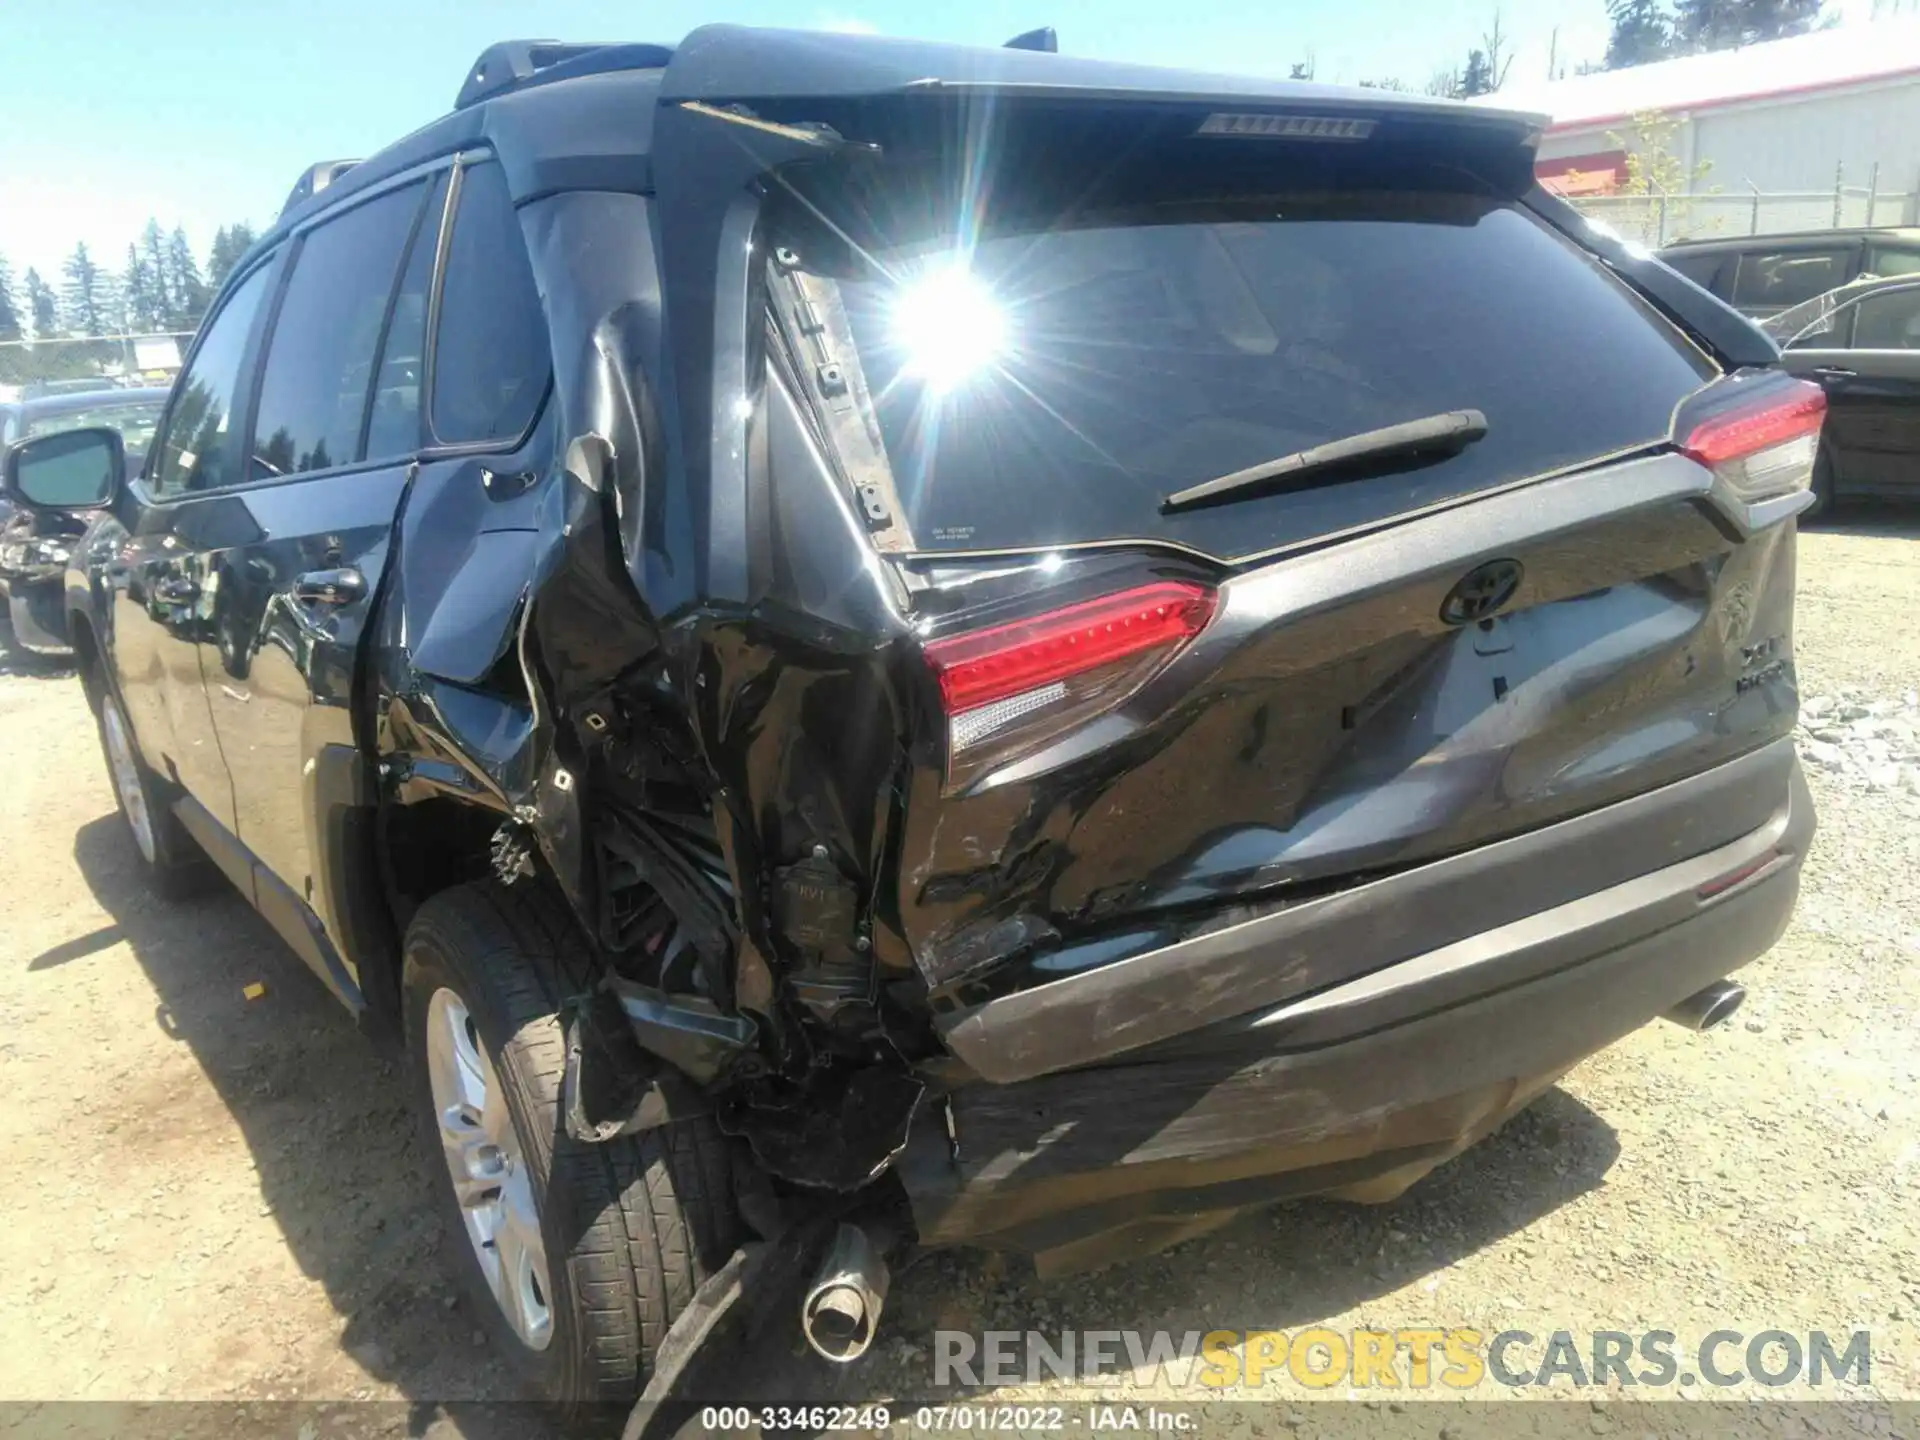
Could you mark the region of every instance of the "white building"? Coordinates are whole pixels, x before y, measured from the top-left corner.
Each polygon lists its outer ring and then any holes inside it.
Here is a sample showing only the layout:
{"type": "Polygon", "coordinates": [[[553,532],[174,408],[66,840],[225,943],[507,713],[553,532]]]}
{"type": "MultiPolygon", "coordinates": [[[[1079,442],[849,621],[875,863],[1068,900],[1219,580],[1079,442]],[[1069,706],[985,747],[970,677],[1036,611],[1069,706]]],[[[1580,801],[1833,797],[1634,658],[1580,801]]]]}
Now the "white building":
{"type": "Polygon", "coordinates": [[[1674,124],[1664,146],[1678,163],[1673,169],[1697,199],[1689,204],[1687,230],[1772,232],[1834,225],[1915,223],[1920,184],[1920,22],[1891,18],[1720,52],[1549,82],[1510,84],[1486,102],[1552,117],[1540,149],[1540,177],[1570,197],[1603,196],[1626,185],[1628,149],[1641,148],[1637,118],[1658,111],[1674,124]],[[1754,191],[1774,196],[1754,204],[1754,191]]]}

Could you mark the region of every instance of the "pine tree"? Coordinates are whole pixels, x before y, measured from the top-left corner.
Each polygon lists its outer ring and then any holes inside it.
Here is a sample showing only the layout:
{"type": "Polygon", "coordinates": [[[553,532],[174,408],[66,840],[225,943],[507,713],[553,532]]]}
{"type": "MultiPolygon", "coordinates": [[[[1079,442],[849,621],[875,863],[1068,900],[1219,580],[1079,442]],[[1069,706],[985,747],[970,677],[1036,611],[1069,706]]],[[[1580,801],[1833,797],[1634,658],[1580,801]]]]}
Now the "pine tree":
{"type": "Polygon", "coordinates": [[[14,290],[11,268],[4,256],[0,256],[0,341],[22,339],[24,329],[14,290]]]}
{"type": "Polygon", "coordinates": [[[104,274],[91,256],[85,243],[81,241],[63,265],[64,284],[62,299],[67,327],[79,335],[98,336],[107,333],[110,314],[104,274]]]}
{"type": "Polygon", "coordinates": [[[24,288],[33,331],[36,339],[58,335],[58,321],[55,294],[35,269],[30,267],[24,277],[24,288]]]}
{"type": "Polygon", "coordinates": [[[197,328],[211,298],[183,229],[176,227],[167,241],[165,273],[169,304],[166,314],[166,324],[176,330],[191,330],[197,328]]]}
{"type": "Polygon", "coordinates": [[[1608,11],[1611,27],[1605,62],[1607,70],[1625,68],[1660,60],[1673,53],[1675,40],[1672,23],[1661,0],[1609,0],[1608,11]]]}
{"type": "Polygon", "coordinates": [[[156,219],[150,217],[142,232],[139,244],[151,305],[151,329],[163,328],[176,300],[170,286],[167,246],[164,234],[156,219]]]}
{"type": "Polygon", "coordinates": [[[1677,0],[1673,29],[1679,50],[1692,53],[1722,50],[1805,33],[1818,23],[1822,0],[1677,0]]]}
{"type": "Polygon", "coordinates": [[[255,236],[250,227],[243,222],[229,227],[222,226],[214,235],[208,263],[207,282],[210,290],[217,290],[225,281],[235,266],[254,242],[255,236]]]}
{"type": "Polygon", "coordinates": [[[1477,48],[1470,50],[1466,66],[1460,77],[1458,89],[1458,98],[1468,98],[1492,93],[1495,87],[1492,69],[1486,51],[1477,48]]]}
{"type": "Polygon", "coordinates": [[[161,306],[151,269],[137,246],[130,244],[128,248],[127,265],[122,282],[122,297],[125,327],[131,331],[140,332],[155,329],[161,306]]]}

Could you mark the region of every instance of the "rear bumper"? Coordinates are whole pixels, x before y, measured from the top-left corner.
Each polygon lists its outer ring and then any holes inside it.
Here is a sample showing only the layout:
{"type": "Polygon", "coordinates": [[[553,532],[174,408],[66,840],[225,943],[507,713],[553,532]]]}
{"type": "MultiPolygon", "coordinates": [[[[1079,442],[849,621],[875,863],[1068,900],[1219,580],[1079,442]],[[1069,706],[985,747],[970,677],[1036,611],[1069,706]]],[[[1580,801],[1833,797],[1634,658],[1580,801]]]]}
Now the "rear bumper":
{"type": "Polygon", "coordinates": [[[941,1022],[947,1046],[981,1078],[1005,1084],[1108,1060],[1225,1021],[1275,1010],[1263,1023],[1274,1046],[1323,1043],[1541,975],[1689,919],[1702,908],[1695,889],[1742,864],[1780,851],[1775,868],[1794,864],[1813,822],[1810,802],[1788,803],[1799,773],[1791,739],[1781,739],[1721,766],[1597,810],[981,1005],[941,1022]]]}
{"type": "MultiPolygon", "coordinates": [[[[1499,850],[1509,858],[1492,872],[1509,891],[1537,889],[1569,838],[1601,847],[1651,813],[1679,816],[1734,781],[1746,792],[1766,783],[1771,814],[1745,834],[1651,871],[1400,959],[1327,990],[1236,1014],[1087,1069],[1030,1075],[1062,1055],[1098,1060],[1107,1016],[1126,1034],[1138,1033],[1131,1005],[1154,1004],[1161,990],[1153,973],[1129,984],[1112,967],[988,1004],[953,1048],[985,1075],[1014,1074],[1016,1083],[963,1085],[947,1097],[952,1135],[918,1136],[900,1165],[924,1243],[981,1243],[1031,1252],[1060,1268],[1138,1252],[1209,1227],[1247,1205],[1325,1191],[1384,1200],[1484,1135],[1572,1066],[1766,951],[1788,924],[1815,815],[1788,742],[1675,786],[1539,832],[1363,887],[1383,906],[1419,905],[1443,929],[1451,910],[1419,877],[1499,850]],[[1003,1020],[989,1011],[1050,995],[1051,1034],[1032,1032],[1024,1006],[1003,1020]],[[1078,1020],[1061,1006],[1069,986],[1087,998],[1078,1020]]],[[[1271,940],[1273,926],[1327,901],[1233,928],[1256,950],[1219,950],[1214,966],[1195,964],[1186,980],[1197,1002],[1271,940]]],[[[1281,929],[1282,943],[1357,944],[1369,933],[1349,907],[1332,906],[1326,926],[1281,929]]],[[[1476,891],[1490,871],[1471,868],[1476,891]]]]}

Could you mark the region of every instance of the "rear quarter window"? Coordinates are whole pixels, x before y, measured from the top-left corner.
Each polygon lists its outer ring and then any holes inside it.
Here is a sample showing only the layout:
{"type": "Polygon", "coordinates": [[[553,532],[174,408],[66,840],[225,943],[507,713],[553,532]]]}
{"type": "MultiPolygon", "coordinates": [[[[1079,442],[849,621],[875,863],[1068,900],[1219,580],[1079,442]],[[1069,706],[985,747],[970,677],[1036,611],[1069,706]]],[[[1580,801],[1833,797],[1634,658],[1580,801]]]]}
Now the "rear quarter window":
{"type": "Polygon", "coordinates": [[[470,166],[461,173],[455,216],[443,274],[438,325],[432,357],[431,425],[436,438],[443,444],[504,444],[514,442],[530,427],[548,386],[551,370],[549,337],[539,294],[514,209],[498,162],[470,166]]]}

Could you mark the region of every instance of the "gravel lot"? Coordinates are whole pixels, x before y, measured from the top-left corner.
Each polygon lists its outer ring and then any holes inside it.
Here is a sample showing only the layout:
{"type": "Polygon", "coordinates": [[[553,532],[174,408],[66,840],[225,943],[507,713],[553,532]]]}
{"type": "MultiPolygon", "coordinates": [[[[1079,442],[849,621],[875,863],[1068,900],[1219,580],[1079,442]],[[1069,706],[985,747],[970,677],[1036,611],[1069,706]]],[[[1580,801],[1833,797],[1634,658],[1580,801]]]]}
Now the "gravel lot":
{"type": "MultiPolygon", "coordinates": [[[[1511,1126],[1386,1208],[1292,1203],[1144,1263],[1050,1284],[984,1256],[940,1256],[898,1277],[882,1346],[836,1384],[850,1398],[925,1391],[935,1324],[968,1329],[1476,1328],[1674,1330],[1686,1341],[1713,1330],[1872,1331],[1874,1392],[1920,1400],[1920,794],[1883,766],[1902,763],[1906,695],[1920,679],[1920,520],[1859,516],[1804,538],[1797,646],[1804,694],[1833,700],[1836,747],[1884,744],[1880,785],[1867,764],[1811,769],[1822,822],[1794,928],[1771,954],[1742,974],[1753,996],[1735,1022],[1705,1037],[1656,1024],[1577,1070],[1511,1126]]],[[[0,938],[0,1139],[15,1203],[0,1240],[0,1400],[408,1400],[412,1433],[461,1423],[431,1419],[432,1404],[511,1393],[463,1300],[454,1299],[433,1221],[395,1076],[261,920],[226,891],[173,907],[142,894],[76,682],[9,656],[0,666],[0,938]]],[[[1318,1431],[1400,1414],[1312,1406],[1318,1431]]],[[[1251,1408],[1234,1422],[1256,1430],[1300,1417],[1251,1408]]],[[[1590,1429],[1603,1434],[1617,1422],[1595,1407],[1590,1429]]],[[[1266,1394],[1304,1400],[1288,1380],[1266,1394]]]]}

